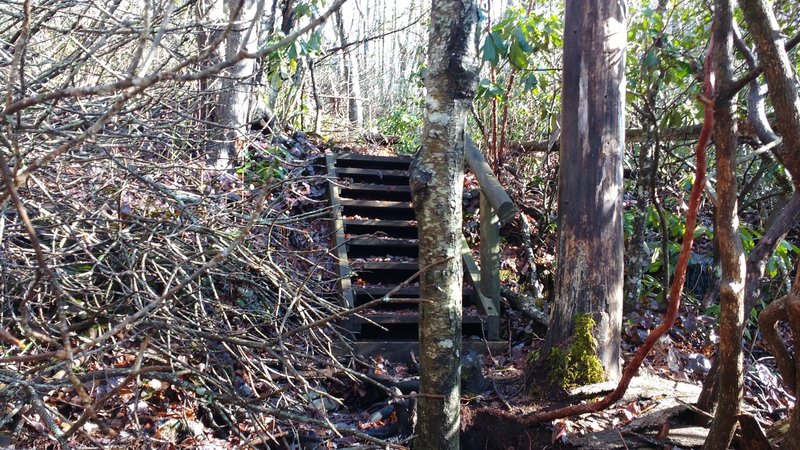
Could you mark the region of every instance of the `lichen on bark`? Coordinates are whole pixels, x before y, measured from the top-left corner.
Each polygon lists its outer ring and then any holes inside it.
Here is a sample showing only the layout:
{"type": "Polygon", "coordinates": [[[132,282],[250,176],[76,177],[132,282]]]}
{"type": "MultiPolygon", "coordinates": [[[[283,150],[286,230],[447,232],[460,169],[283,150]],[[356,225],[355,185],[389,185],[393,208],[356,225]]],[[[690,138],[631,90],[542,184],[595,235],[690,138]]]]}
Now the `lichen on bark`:
{"type": "Polygon", "coordinates": [[[460,378],[463,263],[461,259],[462,209],[465,126],[477,74],[476,50],[472,44],[476,29],[477,11],[474,1],[450,0],[437,0],[432,2],[430,39],[428,52],[429,70],[426,79],[426,115],[421,140],[421,149],[410,169],[410,186],[419,232],[419,265],[429,269],[420,276],[420,296],[426,300],[420,307],[420,397],[417,408],[418,418],[414,449],[455,450],[459,449],[460,415],[460,378]]]}

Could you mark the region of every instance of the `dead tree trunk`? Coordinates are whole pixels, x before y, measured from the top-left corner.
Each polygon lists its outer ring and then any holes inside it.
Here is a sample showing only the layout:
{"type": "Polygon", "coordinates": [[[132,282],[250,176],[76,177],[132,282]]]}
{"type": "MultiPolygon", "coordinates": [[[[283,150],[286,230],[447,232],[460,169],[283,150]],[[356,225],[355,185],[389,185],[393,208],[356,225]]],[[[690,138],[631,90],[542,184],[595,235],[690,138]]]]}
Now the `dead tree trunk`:
{"type": "Polygon", "coordinates": [[[427,90],[425,123],[422,138],[422,149],[412,165],[410,182],[419,231],[419,263],[421,267],[436,264],[420,278],[421,297],[429,302],[420,306],[420,383],[421,395],[418,405],[418,426],[414,449],[459,449],[460,417],[460,374],[463,267],[461,257],[462,223],[462,201],[465,129],[466,119],[475,90],[478,70],[474,35],[479,11],[471,0],[433,0],[429,46],[429,72],[425,82],[427,90]]]}
{"type": "Polygon", "coordinates": [[[590,314],[597,324],[594,334],[598,344],[596,352],[608,378],[614,379],[620,376],[620,337],[623,297],[623,270],[622,161],[624,145],[624,68],[626,37],[625,3],[613,0],[602,0],[597,2],[567,2],[565,16],[562,115],[562,128],[572,130],[561,137],[558,213],[559,237],[556,280],[556,301],[545,343],[545,352],[569,340],[573,330],[573,316],[580,314],[590,314]]]}

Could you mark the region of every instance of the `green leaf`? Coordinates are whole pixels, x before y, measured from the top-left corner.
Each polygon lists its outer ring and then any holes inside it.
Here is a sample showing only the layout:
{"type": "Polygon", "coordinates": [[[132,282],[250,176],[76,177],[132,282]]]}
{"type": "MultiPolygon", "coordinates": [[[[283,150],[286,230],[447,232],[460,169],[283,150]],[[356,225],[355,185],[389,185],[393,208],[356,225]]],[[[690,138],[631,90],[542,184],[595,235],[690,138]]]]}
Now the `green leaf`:
{"type": "Polygon", "coordinates": [[[710,316],[717,317],[719,316],[720,310],[720,305],[713,305],[711,306],[705,310],[705,314],[710,316]]]}
{"type": "Polygon", "coordinates": [[[289,59],[293,61],[296,60],[302,51],[301,44],[297,41],[295,41],[289,46],[287,55],[289,59]]]}
{"type": "Polygon", "coordinates": [[[495,67],[499,64],[500,58],[506,56],[507,52],[506,45],[500,36],[497,32],[492,32],[487,35],[484,43],[483,52],[483,59],[489,62],[495,67]]]}
{"type": "Polygon", "coordinates": [[[533,52],[533,49],[519,26],[514,31],[515,38],[521,50],[529,54],[533,52]]]}
{"type": "Polygon", "coordinates": [[[646,56],[644,61],[645,67],[651,68],[657,66],[659,61],[657,56],[656,55],[655,51],[651,50],[646,56]]]}
{"type": "Polygon", "coordinates": [[[501,84],[497,83],[490,83],[487,88],[486,95],[490,98],[496,98],[500,99],[505,95],[505,90],[501,84]]]}
{"type": "Polygon", "coordinates": [[[312,14],[311,6],[309,4],[301,3],[295,7],[294,10],[295,15],[299,17],[307,16],[311,16],[312,14]]]}
{"type": "Polygon", "coordinates": [[[499,62],[499,58],[495,47],[492,42],[491,35],[488,35],[484,43],[483,50],[483,60],[488,62],[496,67],[499,62]]]}
{"type": "Polygon", "coordinates": [[[509,54],[509,58],[512,64],[518,69],[523,69],[527,68],[528,64],[527,53],[520,48],[519,44],[515,42],[511,47],[509,54]]]}
{"type": "Polygon", "coordinates": [[[538,84],[538,79],[535,74],[529,74],[525,79],[524,84],[524,88],[523,86],[524,91],[529,92],[533,90],[538,84]]]}
{"type": "Polygon", "coordinates": [[[767,262],[766,272],[770,278],[775,277],[777,274],[777,269],[775,261],[775,258],[769,258],[767,262]]]}

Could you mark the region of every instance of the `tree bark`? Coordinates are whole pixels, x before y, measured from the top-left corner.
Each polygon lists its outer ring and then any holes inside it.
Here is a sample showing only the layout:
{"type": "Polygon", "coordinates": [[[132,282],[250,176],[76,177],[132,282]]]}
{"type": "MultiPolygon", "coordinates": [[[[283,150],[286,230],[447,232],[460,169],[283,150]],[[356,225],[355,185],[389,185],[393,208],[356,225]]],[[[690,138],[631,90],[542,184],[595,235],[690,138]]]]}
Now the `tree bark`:
{"type": "Polygon", "coordinates": [[[577,314],[592,314],[597,324],[595,334],[598,344],[597,352],[608,378],[615,379],[620,376],[620,334],[623,298],[623,273],[622,162],[624,143],[624,66],[626,39],[626,12],[624,3],[612,0],[603,0],[595,2],[567,2],[565,15],[562,114],[562,128],[571,132],[562,134],[560,155],[561,167],[559,179],[559,242],[557,254],[556,299],[545,344],[545,355],[553,347],[567,341],[572,333],[572,317],[577,314]]]}
{"type": "MultiPolygon", "coordinates": [[[[207,25],[198,28],[197,37],[197,43],[199,51],[206,51],[212,45],[218,46],[211,50],[206,65],[213,65],[222,61],[226,52],[225,48],[226,44],[222,34],[227,22],[223,0],[206,2],[196,10],[198,21],[207,25]]],[[[200,121],[216,122],[217,110],[215,106],[221,82],[219,76],[198,80],[199,94],[204,96],[206,101],[203,101],[198,113],[200,121]]],[[[212,146],[211,152],[217,150],[212,146]]]]}
{"type": "MultiPolygon", "coordinates": [[[[744,311],[745,317],[749,316],[761,294],[761,283],[769,257],[774,251],[800,217],[800,195],[796,193],[780,212],[754,248],[747,257],[744,296],[744,311]]],[[[696,406],[705,411],[711,411],[716,403],[718,376],[720,359],[716,357],[703,384],[703,388],[698,399],[696,406]]]]}
{"type": "Polygon", "coordinates": [[[776,119],[774,129],[783,139],[784,145],[776,147],[774,151],[780,162],[785,166],[792,176],[796,189],[800,187],[800,116],[800,101],[792,62],[789,59],[785,46],[785,39],[781,32],[772,9],[765,0],[742,0],[741,5],[748,28],[753,37],[759,59],[764,69],[764,76],[767,81],[770,98],[774,108],[776,119]]]}
{"type": "Polygon", "coordinates": [[[421,395],[418,405],[418,426],[414,449],[458,449],[460,428],[460,375],[463,265],[461,259],[463,166],[466,117],[474,94],[478,73],[474,35],[478,16],[477,6],[470,0],[433,0],[429,41],[429,72],[425,82],[427,91],[425,120],[422,138],[422,149],[412,165],[410,182],[419,231],[419,262],[422,267],[437,263],[420,278],[421,297],[430,302],[420,305],[420,383],[421,395]]]}
{"type": "Polygon", "coordinates": [[[347,42],[342,13],[338,11],[336,14],[338,33],[343,48],[342,52],[344,76],[347,83],[348,111],[348,116],[351,124],[360,129],[363,125],[363,110],[358,65],[358,60],[351,50],[346,47],[347,42]]]}
{"type": "MultiPolygon", "coordinates": [[[[714,139],[717,159],[717,202],[715,222],[721,267],[720,288],[720,341],[718,346],[719,370],[718,403],[708,436],[703,446],[705,450],[719,449],[724,450],[728,448],[735,432],[743,386],[742,334],[744,321],[744,302],[745,268],[744,254],[738,230],[736,160],[735,107],[729,98],[721,98],[715,105],[714,139]]],[[[730,0],[716,0],[714,7],[713,58],[718,92],[728,89],[733,80],[733,6],[730,0]]]]}
{"type": "MultiPolygon", "coordinates": [[[[755,43],[757,53],[762,66],[769,90],[769,95],[776,116],[775,131],[783,138],[783,144],[773,149],[776,156],[791,175],[797,192],[800,188],[800,100],[793,65],[788,56],[783,38],[773,11],[765,0],[741,0],[741,5],[747,25],[755,43]]],[[[789,295],[773,301],[762,313],[759,319],[759,328],[768,343],[787,386],[796,393],[800,389],[796,374],[800,368],[800,358],[788,351],[782,337],[777,334],[775,327],[780,320],[789,322],[795,342],[800,334],[800,286],[797,279],[789,295]]],[[[791,416],[790,426],[783,443],[783,448],[800,448],[800,409],[796,405],[791,416]]]]}
{"type": "MultiPolygon", "coordinates": [[[[252,103],[254,99],[254,80],[256,65],[256,59],[244,59],[226,70],[223,75],[215,119],[221,128],[220,137],[211,156],[213,166],[220,170],[230,168],[234,160],[240,156],[246,144],[244,137],[245,128],[250,121],[252,103]]],[[[224,59],[232,59],[241,52],[257,52],[259,14],[258,0],[225,0],[226,12],[234,25],[227,37],[224,49],[224,59]]]]}

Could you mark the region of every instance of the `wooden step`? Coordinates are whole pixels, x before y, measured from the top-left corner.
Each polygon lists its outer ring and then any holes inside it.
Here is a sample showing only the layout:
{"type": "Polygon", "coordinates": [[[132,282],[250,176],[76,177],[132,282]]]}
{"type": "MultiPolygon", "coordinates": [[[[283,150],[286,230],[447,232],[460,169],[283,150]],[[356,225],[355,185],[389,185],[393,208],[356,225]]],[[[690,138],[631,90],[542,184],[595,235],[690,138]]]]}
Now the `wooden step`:
{"type": "Polygon", "coordinates": [[[344,226],[349,227],[361,226],[366,227],[373,227],[386,229],[399,228],[410,228],[417,229],[417,225],[416,220],[382,220],[360,219],[344,219],[343,222],[344,226]]]}
{"type": "MultiPolygon", "coordinates": [[[[380,324],[418,324],[420,319],[419,313],[413,310],[407,309],[406,310],[387,312],[368,312],[355,317],[355,321],[362,324],[374,322],[380,324]]],[[[465,323],[481,324],[484,320],[477,314],[464,311],[461,320],[465,323]]]]}
{"type": "Polygon", "coordinates": [[[380,270],[385,271],[408,271],[417,272],[419,268],[418,262],[394,262],[390,261],[386,262],[364,261],[365,262],[351,261],[351,269],[358,270],[366,271],[364,270],[376,271],[380,270]]]}
{"type": "Polygon", "coordinates": [[[409,185],[392,185],[380,184],[358,183],[351,183],[340,188],[340,196],[345,198],[358,199],[387,200],[411,202],[411,193],[409,185]]]}
{"type": "MultiPolygon", "coordinates": [[[[370,300],[379,299],[393,290],[397,286],[368,286],[364,287],[352,287],[354,295],[364,296],[368,296],[370,300]]],[[[397,290],[393,295],[394,297],[411,298],[419,296],[419,287],[404,287],[397,290]]],[[[463,286],[462,291],[464,296],[470,296],[475,292],[471,286],[463,286]]]]}
{"type": "MultiPolygon", "coordinates": [[[[364,339],[354,342],[348,343],[348,347],[339,350],[341,354],[348,354],[351,350],[362,355],[378,355],[393,362],[402,362],[408,364],[418,364],[419,354],[419,345],[416,339],[405,340],[393,339],[364,339]]],[[[474,339],[467,337],[462,342],[462,354],[473,352],[480,354],[503,354],[509,350],[509,341],[474,339]]]]}
{"type": "Polygon", "coordinates": [[[411,202],[374,200],[339,199],[339,204],[342,208],[341,214],[346,219],[377,219],[400,220],[415,220],[416,216],[411,206],[411,202]]]}
{"type": "Polygon", "coordinates": [[[407,170],[413,158],[409,157],[379,156],[357,154],[356,152],[337,155],[336,167],[369,168],[381,168],[407,170]]]}
{"type": "MultiPolygon", "coordinates": [[[[419,323],[420,319],[418,313],[404,313],[389,314],[371,314],[363,317],[355,318],[353,322],[358,330],[355,336],[360,340],[403,340],[410,341],[417,340],[419,335],[419,323]]],[[[472,339],[479,339],[487,337],[487,324],[483,318],[473,314],[462,316],[462,335],[465,341],[472,339]]]]}
{"type": "MultiPolygon", "coordinates": [[[[374,300],[380,299],[393,290],[396,286],[371,286],[363,287],[353,286],[352,291],[355,306],[359,306],[374,300]]],[[[419,286],[399,288],[392,296],[394,298],[419,298],[419,286]]],[[[462,305],[472,305],[476,304],[473,287],[465,286],[462,289],[462,305]]],[[[382,303],[378,309],[383,310],[393,310],[409,308],[408,303],[392,303],[389,301],[382,303]]]]}
{"type": "Polygon", "coordinates": [[[397,256],[417,258],[419,253],[418,246],[418,241],[415,239],[402,239],[371,237],[362,237],[349,238],[347,241],[347,250],[350,258],[361,258],[375,256],[397,256]]]}
{"type": "Polygon", "coordinates": [[[347,244],[352,247],[364,246],[377,247],[409,247],[418,248],[418,239],[407,239],[389,238],[370,236],[362,236],[349,238],[347,244]]]}
{"type": "Polygon", "coordinates": [[[389,185],[402,185],[407,186],[409,183],[409,176],[408,171],[403,170],[383,169],[357,168],[337,167],[336,172],[337,176],[342,179],[350,178],[353,182],[360,183],[382,184],[389,185]]]}
{"type": "Polygon", "coordinates": [[[345,219],[343,223],[345,233],[356,234],[369,234],[377,232],[385,233],[388,237],[401,238],[417,239],[418,235],[417,228],[415,220],[382,220],[360,219],[345,219]]]}
{"type": "Polygon", "coordinates": [[[340,205],[344,206],[348,206],[370,208],[393,209],[408,209],[413,211],[411,201],[398,201],[376,200],[348,199],[342,198],[340,201],[340,205]]]}

